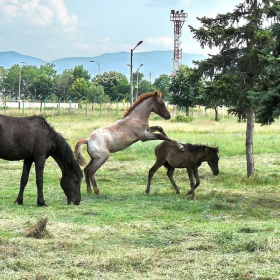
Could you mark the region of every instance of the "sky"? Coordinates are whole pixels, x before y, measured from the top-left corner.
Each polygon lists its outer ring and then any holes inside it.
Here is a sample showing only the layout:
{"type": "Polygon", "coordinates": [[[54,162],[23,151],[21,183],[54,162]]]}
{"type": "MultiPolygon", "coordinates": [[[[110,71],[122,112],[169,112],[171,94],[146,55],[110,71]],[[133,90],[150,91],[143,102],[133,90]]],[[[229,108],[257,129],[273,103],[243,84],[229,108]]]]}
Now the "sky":
{"type": "Polygon", "coordinates": [[[136,46],[139,41],[144,41],[133,52],[164,51],[174,49],[174,24],[170,19],[171,10],[179,11],[184,10],[188,17],[182,28],[181,42],[182,52],[192,54],[213,54],[216,50],[202,49],[191,33],[188,25],[197,28],[201,25],[197,17],[215,17],[218,13],[222,14],[233,11],[236,6],[244,1],[236,0],[229,0],[225,1],[217,0],[0,0],[0,16],[1,20],[0,31],[0,52],[14,51],[50,62],[57,59],[69,57],[86,57],[97,56],[105,53],[128,52],[136,46]]]}

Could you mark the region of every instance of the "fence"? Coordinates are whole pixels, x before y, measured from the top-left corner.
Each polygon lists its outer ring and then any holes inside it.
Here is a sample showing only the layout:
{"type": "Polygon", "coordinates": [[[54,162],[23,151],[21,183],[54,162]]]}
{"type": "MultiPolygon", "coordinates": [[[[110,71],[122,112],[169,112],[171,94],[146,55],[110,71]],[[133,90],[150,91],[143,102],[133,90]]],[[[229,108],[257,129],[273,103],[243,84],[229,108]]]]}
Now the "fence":
{"type": "MultiPolygon", "coordinates": [[[[77,115],[92,116],[96,117],[101,116],[122,116],[126,110],[131,105],[128,103],[122,103],[112,102],[100,104],[96,103],[90,103],[83,101],[78,103],[70,102],[63,103],[47,102],[14,101],[9,101],[5,102],[0,102],[0,107],[2,111],[2,114],[24,116],[40,114],[43,115],[52,115],[53,117],[59,115],[77,115]]],[[[201,106],[193,108],[190,108],[190,115],[195,118],[214,118],[215,114],[214,110],[210,109],[205,110],[205,108],[201,106]]],[[[178,114],[185,115],[185,108],[174,105],[166,104],[168,109],[171,113],[172,117],[174,117],[178,114]]],[[[223,107],[219,109],[220,118],[222,115],[223,119],[227,113],[227,109],[223,107]]]]}

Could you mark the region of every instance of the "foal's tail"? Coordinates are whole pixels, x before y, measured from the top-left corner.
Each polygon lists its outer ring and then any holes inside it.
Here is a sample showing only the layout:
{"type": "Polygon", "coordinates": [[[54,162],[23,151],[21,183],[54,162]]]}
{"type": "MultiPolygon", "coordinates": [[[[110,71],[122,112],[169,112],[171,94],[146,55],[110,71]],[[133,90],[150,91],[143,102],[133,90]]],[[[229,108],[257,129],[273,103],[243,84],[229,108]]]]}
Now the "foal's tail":
{"type": "Polygon", "coordinates": [[[75,147],[74,152],[75,157],[80,165],[86,165],[87,163],[86,159],[83,156],[81,152],[81,147],[83,144],[87,144],[87,140],[85,139],[81,139],[76,143],[75,147]]]}

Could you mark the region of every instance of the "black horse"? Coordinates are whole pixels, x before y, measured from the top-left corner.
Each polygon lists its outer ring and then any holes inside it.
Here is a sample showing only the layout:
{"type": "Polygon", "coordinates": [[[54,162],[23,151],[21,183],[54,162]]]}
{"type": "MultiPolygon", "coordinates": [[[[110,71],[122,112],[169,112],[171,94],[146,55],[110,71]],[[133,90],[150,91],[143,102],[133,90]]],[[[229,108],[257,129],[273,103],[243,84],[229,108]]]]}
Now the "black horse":
{"type": "Polygon", "coordinates": [[[37,206],[47,206],[43,196],[43,178],[44,168],[46,160],[49,156],[53,157],[59,166],[62,172],[62,177],[60,181],[61,187],[66,195],[68,204],[72,202],[77,205],[80,203],[81,198],[80,189],[81,181],[83,174],[78,163],[73,156],[73,152],[69,145],[61,134],[57,133],[46,120],[42,116],[20,117],[12,117],[0,115],[0,158],[11,161],[24,160],[19,193],[15,203],[23,205],[23,195],[25,187],[27,183],[31,167],[34,161],[35,165],[37,190],[37,206]]]}

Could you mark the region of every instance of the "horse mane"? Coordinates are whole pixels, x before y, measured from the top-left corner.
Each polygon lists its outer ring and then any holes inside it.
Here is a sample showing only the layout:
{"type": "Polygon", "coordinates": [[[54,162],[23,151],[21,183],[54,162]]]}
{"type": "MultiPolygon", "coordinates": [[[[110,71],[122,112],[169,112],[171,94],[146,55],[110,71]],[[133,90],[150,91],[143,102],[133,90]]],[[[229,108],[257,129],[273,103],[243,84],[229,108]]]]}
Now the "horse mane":
{"type": "Polygon", "coordinates": [[[137,107],[142,101],[147,99],[157,94],[161,97],[162,95],[162,93],[157,91],[153,92],[148,92],[139,96],[139,98],[128,108],[124,114],[124,118],[129,115],[131,111],[133,111],[135,107],[137,107]]]}
{"type": "Polygon", "coordinates": [[[210,147],[206,145],[198,144],[192,144],[188,143],[184,145],[187,149],[187,150],[196,152],[203,149],[203,150],[208,149],[209,149],[213,152],[215,153],[219,153],[219,148],[217,147],[210,147]]]}
{"type": "Polygon", "coordinates": [[[73,152],[70,146],[66,140],[60,133],[56,132],[52,126],[48,123],[45,117],[41,116],[36,116],[41,118],[43,125],[47,126],[47,127],[51,134],[51,137],[56,145],[55,149],[52,150],[53,155],[54,154],[61,159],[65,163],[74,171],[75,171],[78,178],[82,178],[83,174],[81,169],[73,154],[73,152]]]}

